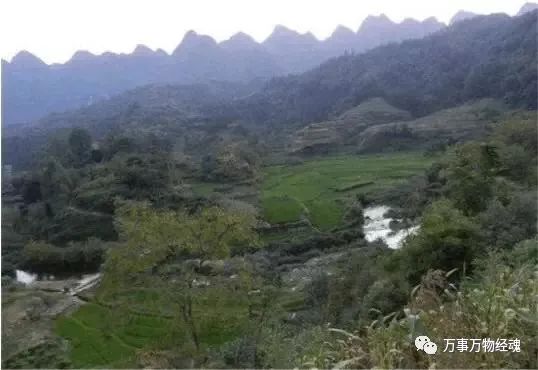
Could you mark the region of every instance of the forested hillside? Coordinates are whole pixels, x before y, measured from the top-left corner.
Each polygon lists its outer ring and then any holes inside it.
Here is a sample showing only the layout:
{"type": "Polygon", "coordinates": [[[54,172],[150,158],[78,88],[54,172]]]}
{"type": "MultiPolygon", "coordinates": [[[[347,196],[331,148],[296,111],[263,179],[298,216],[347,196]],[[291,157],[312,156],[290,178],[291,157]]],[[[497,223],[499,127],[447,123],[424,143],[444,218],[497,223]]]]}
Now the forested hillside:
{"type": "Polygon", "coordinates": [[[505,15],[478,16],[466,21],[461,21],[442,31],[421,40],[407,41],[378,48],[360,55],[349,55],[334,59],[302,75],[274,79],[260,92],[238,104],[238,115],[247,120],[277,124],[326,120],[332,114],[338,114],[369,98],[383,96],[390,104],[419,116],[444,108],[458,105],[468,100],[486,97],[500,98],[513,105],[536,110],[536,39],[537,11],[513,19],[505,15]]]}

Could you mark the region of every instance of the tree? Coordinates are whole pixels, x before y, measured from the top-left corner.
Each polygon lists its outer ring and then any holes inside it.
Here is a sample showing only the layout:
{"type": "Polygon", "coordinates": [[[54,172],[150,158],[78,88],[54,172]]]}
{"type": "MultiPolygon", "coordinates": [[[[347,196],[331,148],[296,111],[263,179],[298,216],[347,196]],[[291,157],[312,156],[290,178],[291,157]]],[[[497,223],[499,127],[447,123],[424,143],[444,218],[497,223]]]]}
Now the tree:
{"type": "Polygon", "coordinates": [[[492,247],[510,248],[518,242],[533,237],[536,233],[537,209],[537,199],[536,192],[531,191],[527,192],[518,192],[512,195],[507,199],[505,204],[498,199],[493,199],[488,205],[487,209],[479,215],[477,218],[481,226],[481,231],[487,244],[492,247]]]}
{"type": "Polygon", "coordinates": [[[103,154],[105,160],[109,160],[113,158],[116,154],[121,153],[131,153],[138,149],[134,140],[128,137],[120,136],[115,136],[111,134],[104,139],[103,148],[103,154]]]}
{"type": "Polygon", "coordinates": [[[68,142],[70,150],[73,156],[74,162],[75,167],[79,167],[83,165],[87,162],[90,157],[92,146],[92,139],[90,135],[87,130],[80,128],[74,128],[69,135],[68,142]]]}
{"type": "Polygon", "coordinates": [[[356,201],[349,206],[344,215],[344,219],[349,227],[362,227],[364,223],[364,218],[362,202],[356,201]]]}
{"type": "Polygon", "coordinates": [[[201,175],[205,178],[211,180],[216,180],[221,179],[226,181],[231,180],[241,180],[256,177],[260,161],[260,157],[256,150],[255,144],[246,142],[238,141],[240,142],[227,143],[220,146],[215,153],[206,155],[202,160],[201,165],[201,175]]]}
{"type": "Polygon", "coordinates": [[[116,176],[120,184],[126,186],[127,192],[124,196],[130,199],[154,199],[166,191],[170,183],[170,170],[168,164],[168,158],[157,155],[149,154],[144,154],[134,155],[135,154],[124,157],[119,157],[115,159],[112,165],[116,176]]]}
{"type": "Polygon", "coordinates": [[[449,198],[453,200],[456,207],[468,215],[474,214],[485,209],[487,202],[492,197],[492,188],[494,171],[498,162],[498,158],[495,149],[488,145],[482,145],[478,143],[469,143],[456,148],[452,158],[449,161],[447,171],[447,181],[446,190],[449,198]]]}
{"type": "Polygon", "coordinates": [[[420,230],[417,235],[410,237],[404,246],[393,255],[400,264],[398,268],[406,273],[410,282],[417,283],[422,275],[430,269],[441,269],[447,271],[456,268],[461,269],[469,265],[482,250],[482,242],[478,226],[471,218],[467,217],[448,200],[441,199],[430,206],[424,213],[420,230]]]}
{"type": "Polygon", "coordinates": [[[49,201],[53,199],[72,199],[75,194],[75,190],[78,185],[76,171],[71,168],[71,171],[65,168],[60,161],[53,157],[45,161],[39,174],[43,198],[49,201]]]}
{"type": "Polygon", "coordinates": [[[42,198],[41,185],[39,181],[35,179],[25,179],[23,187],[22,192],[23,199],[25,204],[30,204],[35,203],[41,200],[42,198]]]}
{"type": "Polygon", "coordinates": [[[95,272],[102,263],[107,244],[99,239],[91,238],[83,242],[72,242],[65,246],[61,247],[53,245],[43,241],[30,241],[24,248],[22,252],[22,266],[32,271],[56,274],[58,273],[73,272],[81,273],[84,272],[95,272]]]}
{"type": "Polygon", "coordinates": [[[515,181],[535,185],[537,180],[537,165],[538,157],[537,148],[538,134],[534,115],[531,119],[522,119],[506,122],[497,128],[493,136],[493,141],[499,148],[499,159],[502,174],[515,181]]]}
{"type": "Polygon", "coordinates": [[[509,146],[512,145],[517,145],[523,147],[530,155],[536,159],[538,148],[538,129],[536,125],[536,118],[535,113],[529,112],[529,117],[525,117],[525,115],[519,119],[509,121],[503,124],[496,129],[493,137],[494,141],[502,143],[509,146]]]}
{"type": "Polygon", "coordinates": [[[210,259],[229,257],[233,247],[242,247],[258,242],[254,228],[256,220],[249,214],[234,213],[215,207],[203,209],[196,214],[190,215],[183,212],[154,210],[148,203],[129,203],[117,208],[117,226],[123,243],[109,254],[105,267],[104,289],[115,289],[130,285],[134,282],[149,275],[153,279],[157,279],[157,285],[165,287],[170,301],[175,303],[178,308],[181,320],[186,325],[196,351],[200,352],[200,343],[197,318],[193,308],[198,290],[196,277],[198,268],[206,261],[210,259]],[[178,259],[183,262],[172,274],[164,267],[167,263],[178,259]],[[188,257],[197,257],[199,261],[184,261],[188,257]]]}

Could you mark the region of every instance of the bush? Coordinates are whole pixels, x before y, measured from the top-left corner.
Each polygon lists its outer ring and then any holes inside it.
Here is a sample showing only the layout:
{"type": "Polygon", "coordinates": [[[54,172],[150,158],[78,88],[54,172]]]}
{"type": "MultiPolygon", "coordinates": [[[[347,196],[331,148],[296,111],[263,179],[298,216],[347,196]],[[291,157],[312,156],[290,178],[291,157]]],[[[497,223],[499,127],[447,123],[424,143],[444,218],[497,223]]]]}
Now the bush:
{"type": "Polygon", "coordinates": [[[102,263],[107,245],[103,242],[97,239],[90,239],[84,242],[73,242],[64,247],[59,247],[43,242],[31,242],[24,247],[22,258],[22,264],[23,268],[40,273],[52,273],[52,274],[93,272],[97,270],[102,263]]]}
{"type": "Polygon", "coordinates": [[[363,208],[361,202],[355,202],[349,206],[344,215],[344,219],[350,227],[357,227],[362,228],[364,221],[363,208]]]}
{"type": "Polygon", "coordinates": [[[450,270],[454,268],[463,269],[471,263],[477,255],[483,252],[483,244],[478,225],[470,218],[465,216],[462,212],[455,208],[451,202],[445,199],[435,202],[425,211],[419,232],[415,235],[410,237],[402,248],[396,252],[389,263],[396,262],[400,271],[406,274],[412,284],[418,283],[421,276],[431,269],[439,269],[450,270]]]}
{"type": "Polygon", "coordinates": [[[403,281],[396,279],[382,279],[374,282],[362,300],[361,311],[361,318],[375,318],[380,315],[385,315],[396,311],[403,307],[407,301],[409,288],[405,281],[403,281]]]}
{"type": "Polygon", "coordinates": [[[480,214],[478,219],[487,245],[494,247],[507,248],[512,246],[519,241],[533,237],[536,233],[537,212],[536,193],[527,192],[513,194],[506,200],[508,204],[504,204],[501,200],[495,199],[489,203],[488,208],[480,214]]]}
{"type": "MultiPolygon", "coordinates": [[[[337,368],[536,368],[538,345],[536,338],[538,323],[534,314],[538,308],[536,300],[538,277],[536,273],[536,260],[506,265],[503,260],[513,261],[510,255],[496,253],[488,257],[477,268],[474,280],[466,280],[458,290],[447,283],[448,274],[441,271],[430,271],[424,276],[420,285],[416,289],[402,319],[392,315],[381,317],[366,328],[353,333],[330,328],[328,332],[337,335],[331,340],[327,340],[318,348],[318,352],[310,355],[309,362],[337,368]],[[445,340],[449,338],[510,339],[520,339],[521,351],[470,352],[444,351],[445,340]],[[436,355],[430,356],[416,350],[413,339],[420,335],[427,335],[438,347],[436,355]]],[[[530,244],[517,246],[513,255],[528,252],[530,244]]]]}
{"type": "Polygon", "coordinates": [[[41,368],[53,368],[64,369],[72,367],[67,355],[67,348],[66,344],[60,341],[48,340],[42,343],[18,353],[8,358],[3,361],[3,367],[7,368],[16,369],[41,368]]]}

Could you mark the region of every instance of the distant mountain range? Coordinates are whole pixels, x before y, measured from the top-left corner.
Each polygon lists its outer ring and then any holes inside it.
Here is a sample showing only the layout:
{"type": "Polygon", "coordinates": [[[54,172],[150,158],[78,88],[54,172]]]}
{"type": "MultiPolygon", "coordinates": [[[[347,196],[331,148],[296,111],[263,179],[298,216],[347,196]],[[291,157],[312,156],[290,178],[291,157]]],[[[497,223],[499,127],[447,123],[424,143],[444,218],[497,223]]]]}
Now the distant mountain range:
{"type": "MultiPolygon", "coordinates": [[[[305,153],[341,144],[358,146],[364,151],[381,148],[383,142],[395,142],[411,147],[433,142],[484,132],[486,123],[492,123],[500,110],[537,110],[537,55],[536,32],[538,14],[537,10],[517,17],[500,14],[475,17],[423,38],[385,45],[359,54],[348,54],[333,58],[304,73],[277,77],[268,81],[236,82],[213,82],[194,85],[145,85],[75,110],[49,115],[32,123],[4,126],[2,133],[2,161],[19,170],[38,163],[40,152],[51,136],[65,134],[72,127],[85,127],[97,141],[110,135],[153,135],[159,138],[175,137],[193,153],[200,156],[224,137],[247,134],[262,140],[268,150],[288,150],[305,153]],[[477,101],[493,102],[479,105],[480,109],[468,109],[457,125],[439,115],[429,116],[433,121],[421,119],[436,112],[467,104],[474,107],[477,101]],[[408,121],[408,126],[390,123],[408,121]],[[385,126],[372,129],[372,124],[385,126]]],[[[186,59],[201,58],[193,44],[185,43],[178,52],[186,59]]],[[[195,37],[195,41],[204,42],[212,40],[195,37]]],[[[28,59],[28,69],[34,63],[28,59]]]]}
{"type": "Polygon", "coordinates": [[[478,15],[478,14],[475,13],[462,10],[460,10],[452,17],[449,23],[449,25],[452,25],[458,22],[465,20],[470,19],[478,15]]]}
{"type": "MultiPolygon", "coordinates": [[[[154,51],[143,45],[138,45],[131,54],[117,54],[108,52],[97,56],[86,51],[77,51],[67,63],[48,65],[27,51],[21,51],[9,62],[2,60],[2,124],[11,124],[30,121],[52,112],[59,112],[86,105],[138,86],[155,83],[193,84],[214,81],[249,81],[293,73],[300,73],[310,69],[333,57],[348,53],[360,53],[381,45],[411,39],[418,39],[447,27],[434,18],[428,18],[421,22],[411,19],[406,19],[400,23],[393,22],[385,15],[367,17],[356,32],[339,25],[328,39],[320,41],[310,33],[302,34],[279,25],[265,41],[258,43],[245,33],[237,33],[228,40],[218,43],[211,37],[189,31],[171,55],[160,49],[154,51]]],[[[473,16],[475,14],[460,11],[452,20],[451,24],[473,16]]],[[[537,5],[528,3],[521,9],[520,14],[530,10],[537,5]]]]}
{"type": "Polygon", "coordinates": [[[517,16],[520,16],[531,11],[538,9],[538,5],[537,3],[533,3],[527,2],[522,6],[517,14],[517,16]]]}

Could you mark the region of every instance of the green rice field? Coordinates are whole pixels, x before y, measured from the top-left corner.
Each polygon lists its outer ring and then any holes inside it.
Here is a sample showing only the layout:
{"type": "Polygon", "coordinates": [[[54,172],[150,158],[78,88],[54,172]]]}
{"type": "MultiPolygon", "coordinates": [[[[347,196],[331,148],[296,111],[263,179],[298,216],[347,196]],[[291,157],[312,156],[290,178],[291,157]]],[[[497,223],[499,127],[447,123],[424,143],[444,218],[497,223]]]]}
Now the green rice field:
{"type": "Polygon", "coordinates": [[[426,157],[421,153],[400,153],[374,155],[338,156],[321,159],[310,160],[298,165],[280,165],[267,167],[264,174],[261,199],[264,216],[269,223],[284,223],[296,221],[303,217],[308,218],[314,226],[322,230],[326,230],[338,225],[341,221],[347,201],[358,193],[369,194],[390,188],[403,182],[426,169],[432,163],[433,158],[426,157]]]}

